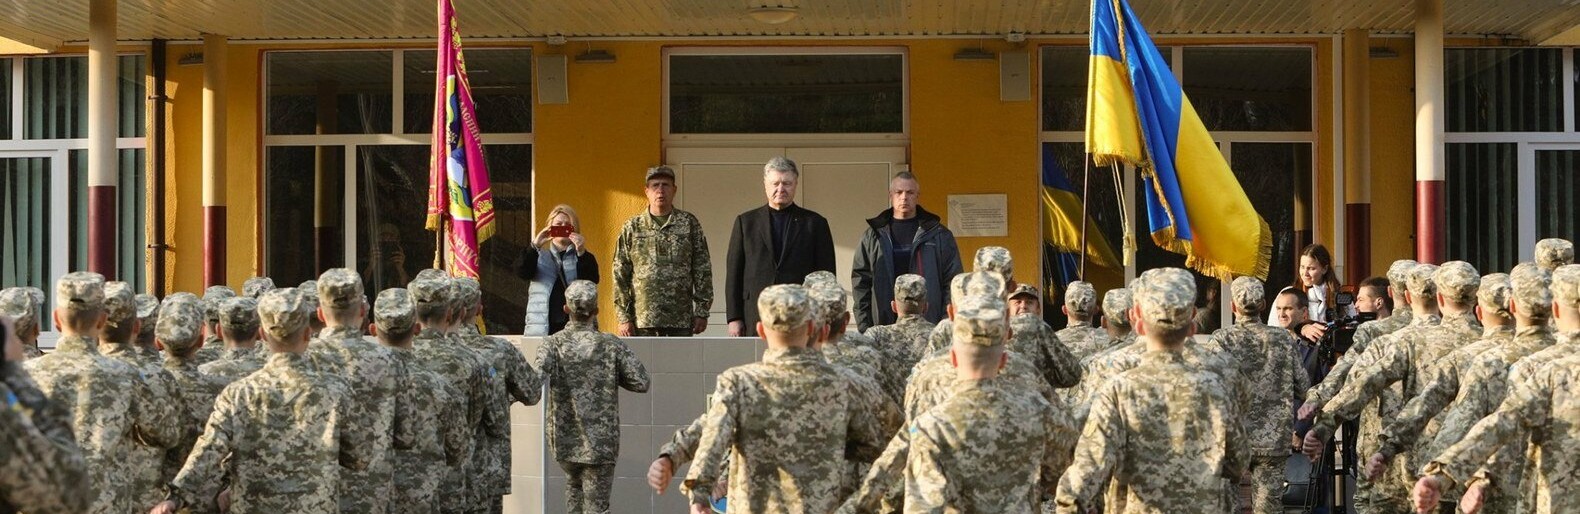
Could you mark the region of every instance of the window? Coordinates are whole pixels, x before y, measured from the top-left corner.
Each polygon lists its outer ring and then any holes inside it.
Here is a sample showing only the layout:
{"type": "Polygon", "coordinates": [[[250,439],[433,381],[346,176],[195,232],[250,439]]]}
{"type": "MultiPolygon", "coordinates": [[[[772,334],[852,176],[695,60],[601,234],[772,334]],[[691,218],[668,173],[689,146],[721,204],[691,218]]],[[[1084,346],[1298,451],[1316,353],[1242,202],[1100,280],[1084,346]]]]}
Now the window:
{"type": "Polygon", "coordinates": [[[1313,56],[1310,48],[1188,47],[1183,49],[1184,74],[1183,89],[1208,129],[1214,131],[1312,131],[1312,90],[1313,56]]]}
{"type": "Polygon", "coordinates": [[[1573,240],[1580,232],[1580,210],[1576,204],[1580,197],[1580,156],[1580,150],[1545,150],[1535,152],[1536,162],[1535,174],[1536,186],[1536,238],[1561,238],[1573,240]]]}
{"type": "MultiPolygon", "coordinates": [[[[414,49],[316,52],[270,52],[265,55],[268,117],[265,140],[265,272],[280,284],[297,284],[333,267],[349,267],[362,273],[370,302],[380,289],[402,286],[434,262],[435,234],[425,229],[429,143],[433,119],[435,51],[414,49]]],[[[526,49],[468,49],[465,56],[492,182],[498,231],[481,249],[485,318],[491,334],[522,332],[527,288],[516,276],[513,264],[532,237],[531,54],[526,49]]]]}
{"type": "Polygon", "coordinates": [[[1447,145],[1446,199],[1448,216],[1447,243],[1447,258],[1469,262],[1479,270],[1510,270],[1517,262],[1518,253],[1516,219],[1516,145],[1509,143],[1458,143],[1447,145]]]}
{"type": "Polygon", "coordinates": [[[710,55],[679,53],[668,56],[668,132],[672,134],[828,134],[901,133],[905,131],[904,56],[898,53],[870,54],[799,53],[783,55],[744,54],[710,55]]]}
{"type": "Polygon", "coordinates": [[[1563,130],[1562,61],[1563,49],[1533,48],[1460,48],[1446,50],[1444,69],[1446,102],[1446,129],[1450,132],[1551,132],[1563,130]]]}

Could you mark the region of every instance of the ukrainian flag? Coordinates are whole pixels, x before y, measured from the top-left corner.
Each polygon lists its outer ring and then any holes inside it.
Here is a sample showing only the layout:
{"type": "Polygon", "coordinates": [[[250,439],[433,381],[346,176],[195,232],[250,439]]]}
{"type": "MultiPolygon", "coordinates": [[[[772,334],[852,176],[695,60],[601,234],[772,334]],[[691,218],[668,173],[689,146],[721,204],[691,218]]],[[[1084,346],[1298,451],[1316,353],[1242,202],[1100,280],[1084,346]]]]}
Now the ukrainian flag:
{"type": "Polygon", "coordinates": [[[1153,241],[1160,247],[1185,255],[1187,266],[1225,281],[1236,275],[1267,277],[1271,250],[1271,230],[1255,210],[1168,66],[1125,0],[1094,0],[1092,6],[1086,148],[1099,166],[1123,162],[1137,167],[1146,185],[1146,207],[1153,241]]]}
{"type": "Polygon", "coordinates": [[[1043,143],[1041,179],[1041,197],[1043,209],[1043,238],[1045,243],[1058,253],[1060,258],[1055,261],[1060,272],[1057,277],[1060,287],[1079,278],[1075,273],[1079,268],[1078,257],[1084,252],[1088,264],[1109,271],[1122,271],[1123,267],[1110,244],[1093,221],[1087,219],[1087,240],[1083,251],[1081,237],[1083,218],[1083,199],[1068,179],[1063,168],[1057,163],[1050,143],[1043,143]]]}

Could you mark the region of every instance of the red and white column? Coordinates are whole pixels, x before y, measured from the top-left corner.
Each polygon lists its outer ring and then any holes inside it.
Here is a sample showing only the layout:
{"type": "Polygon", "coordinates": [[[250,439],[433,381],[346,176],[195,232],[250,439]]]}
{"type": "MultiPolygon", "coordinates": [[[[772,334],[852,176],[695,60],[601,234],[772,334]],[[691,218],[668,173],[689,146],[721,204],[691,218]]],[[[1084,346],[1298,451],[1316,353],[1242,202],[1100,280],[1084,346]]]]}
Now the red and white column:
{"type": "Polygon", "coordinates": [[[1344,284],[1358,284],[1370,275],[1371,253],[1370,213],[1371,205],[1369,76],[1370,54],[1369,33],[1366,29],[1348,29],[1343,35],[1343,124],[1345,227],[1345,275],[1344,284]]]}
{"type": "Polygon", "coordinates": [[[116,0],[91,0],[89,5],[88,84],[88,120],[87,162],[88,168],[87,199],[87,269],[114,281],[117,277],[116,249],[118,240],[117,189],[119,173],[116,143],[118,125],[118,80],[116,46],[116,31],[117,9],[116,0]]]}
{"type": "Polygon", "coordinates": [[[1415,124],[1416,188],[1416,260],[1426,263],[1442,263],[1445,257],[1446,242],[1445,187],[1446,183],[1444,89],[1444,33],[1443,0],[1416,0],[1415,49],[1415,88],[1416,110],[1415,124]]]}
{"type": "Polygon", "coordinates": [[[203,277],[205,286],[225,284],[226,264],[226,105],[225,84],[227,39],[223,36],[204,35],[204,76],[202,129],[203,253],[203,277]]]}

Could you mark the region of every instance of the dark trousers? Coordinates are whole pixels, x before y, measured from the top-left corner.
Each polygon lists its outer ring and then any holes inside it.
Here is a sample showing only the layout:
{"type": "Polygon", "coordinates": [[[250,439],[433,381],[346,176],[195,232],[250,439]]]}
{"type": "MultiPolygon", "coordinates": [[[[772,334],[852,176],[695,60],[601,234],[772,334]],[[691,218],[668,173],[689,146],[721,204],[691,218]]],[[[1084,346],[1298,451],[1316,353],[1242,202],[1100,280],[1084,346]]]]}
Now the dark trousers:
{"type": "Polygon", "coordinates": [[[637,328],[634,332],[637,337],[689,337],[693,336],[691,327],[675,328],[664,328],[648,327],[646,328],[637,328]]]}

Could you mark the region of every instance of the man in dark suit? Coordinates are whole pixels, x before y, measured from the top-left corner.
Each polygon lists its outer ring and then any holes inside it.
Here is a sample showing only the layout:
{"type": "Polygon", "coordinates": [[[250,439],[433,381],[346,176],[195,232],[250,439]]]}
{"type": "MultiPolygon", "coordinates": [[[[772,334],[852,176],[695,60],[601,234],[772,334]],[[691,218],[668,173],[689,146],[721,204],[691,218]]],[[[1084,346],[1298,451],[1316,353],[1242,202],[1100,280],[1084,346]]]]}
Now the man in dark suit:
{"type": "Polygon", "coordinates": [[[763,174],[767,205],[742,213],[736,218],[729,244],[725,293],[729,336],[755,337],[759,318],[756,307],[758,294],[768,286],[778,284],[799,284],[810,273],[818,270],[835,272],[834,248],[828,222],[823,216],[794,204],[799,173],[794,161],[776,156],[765,165],[763,174]]]}

